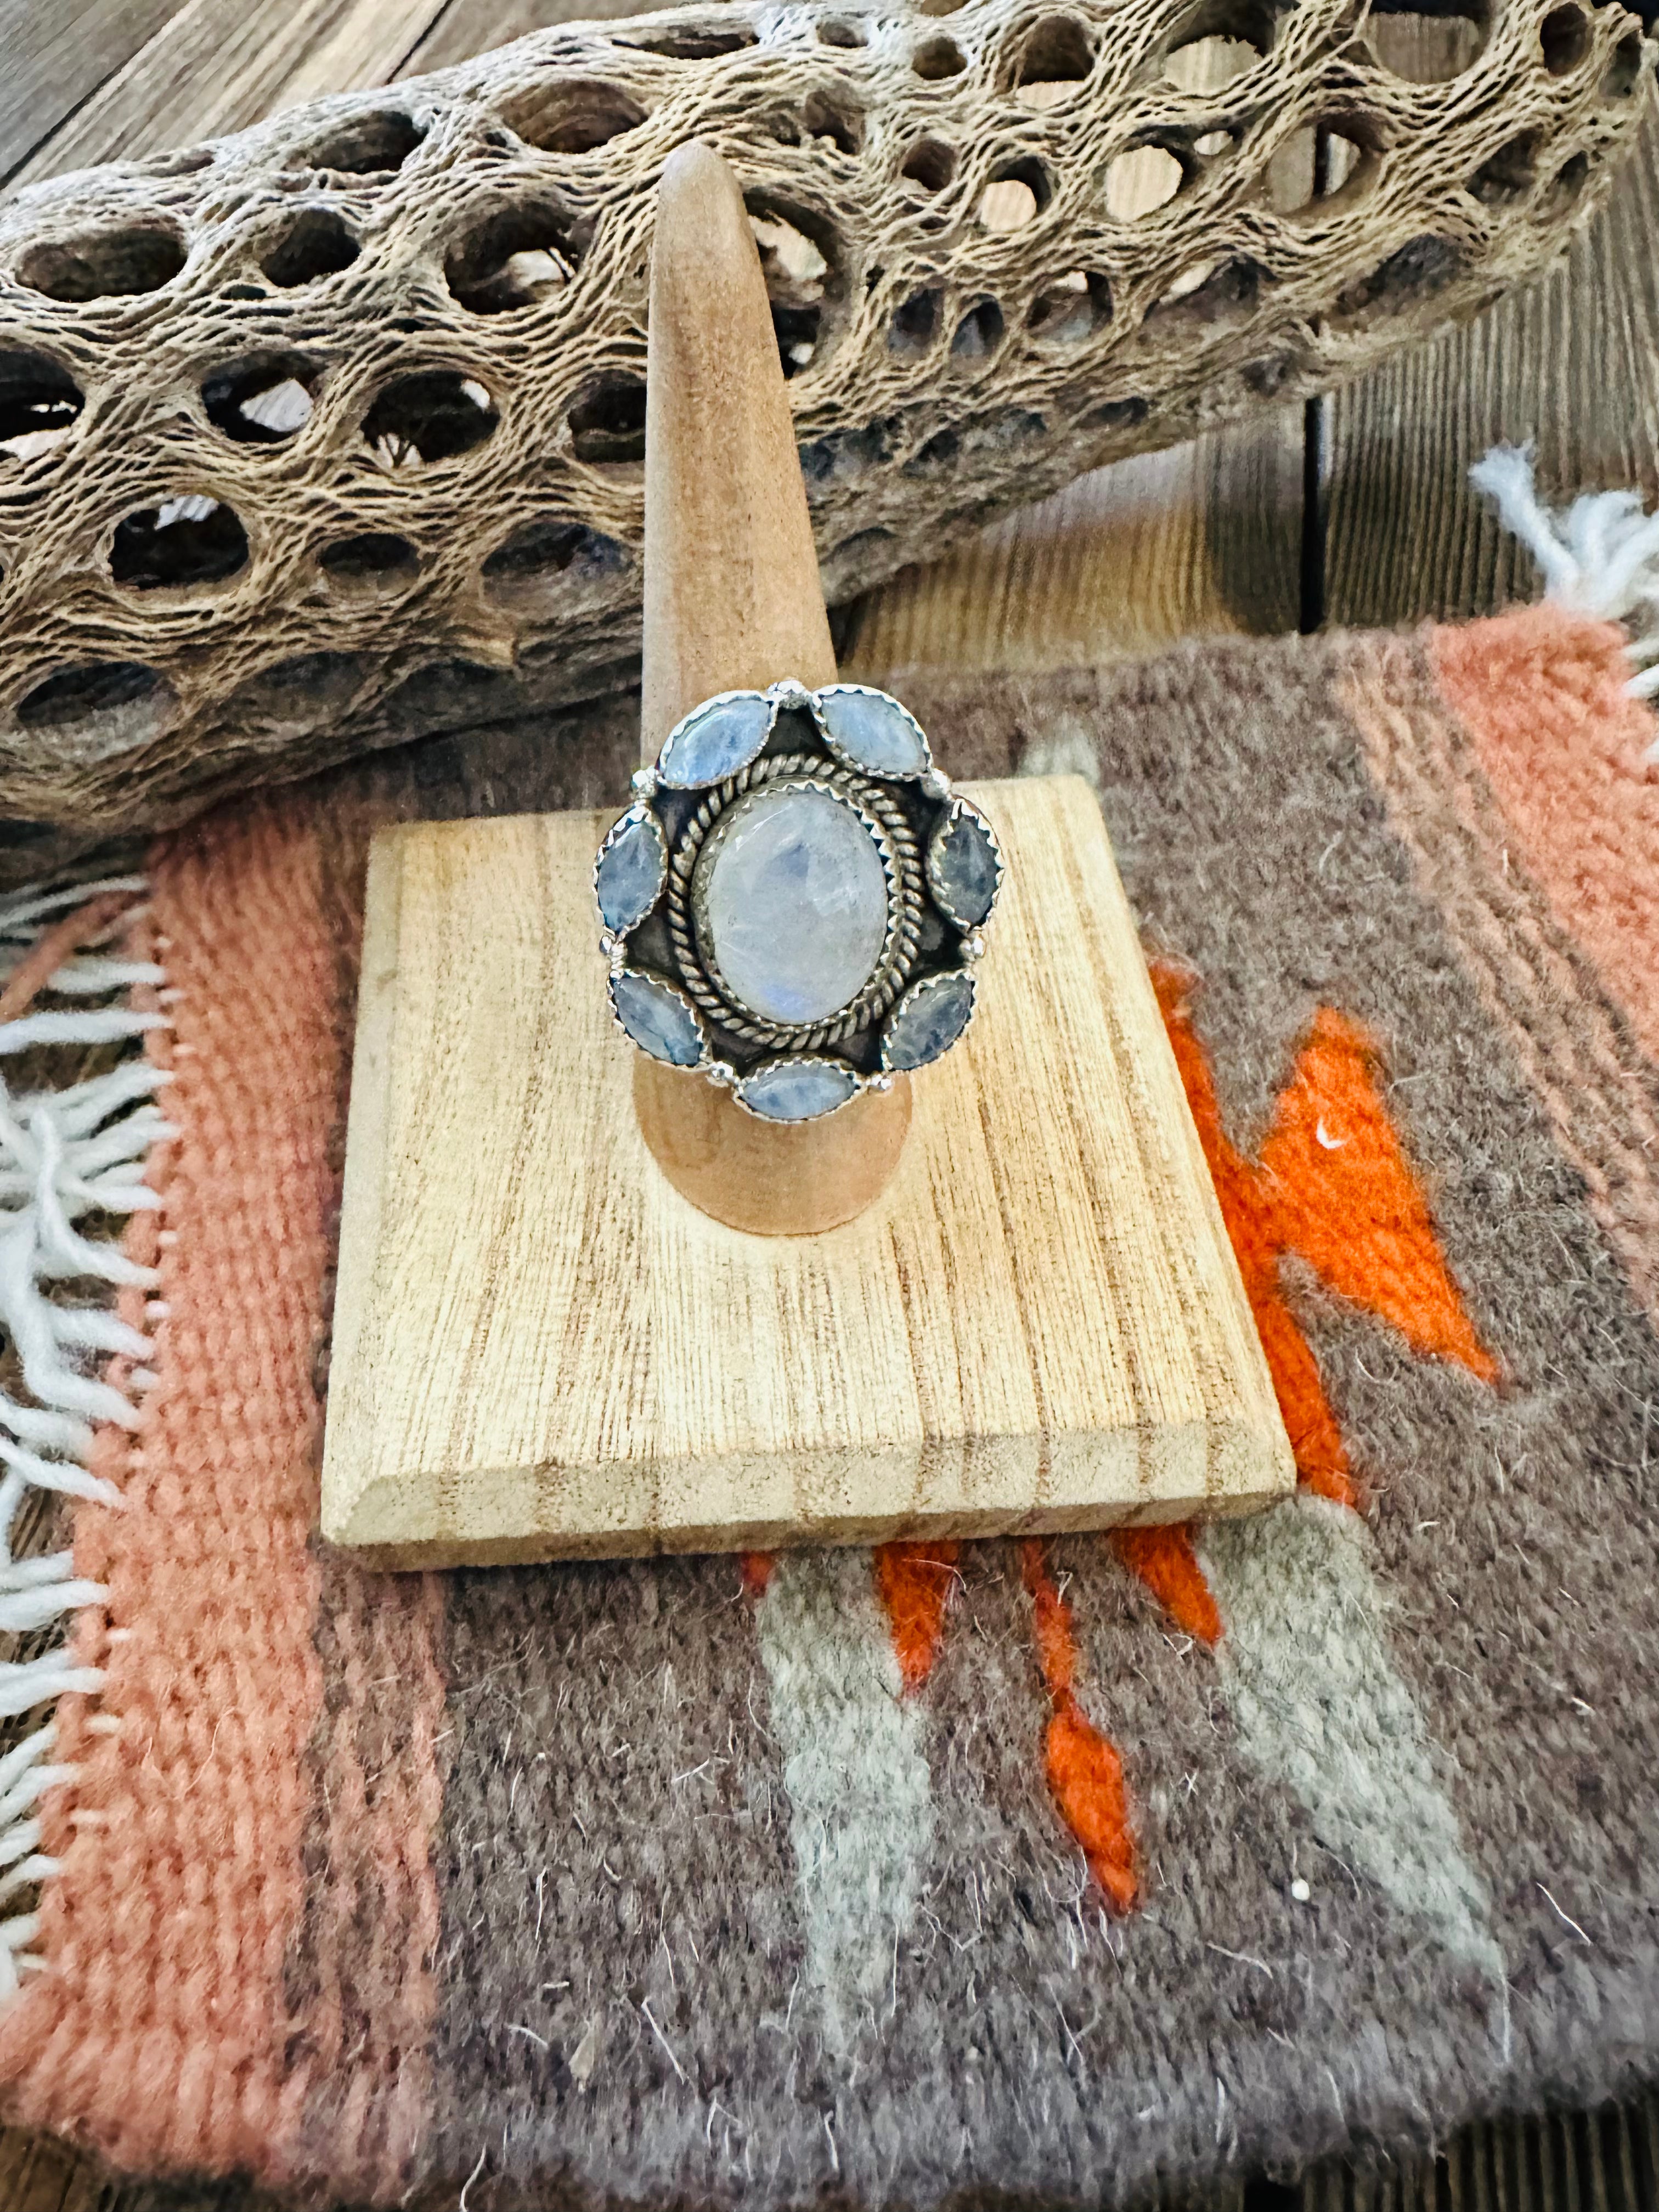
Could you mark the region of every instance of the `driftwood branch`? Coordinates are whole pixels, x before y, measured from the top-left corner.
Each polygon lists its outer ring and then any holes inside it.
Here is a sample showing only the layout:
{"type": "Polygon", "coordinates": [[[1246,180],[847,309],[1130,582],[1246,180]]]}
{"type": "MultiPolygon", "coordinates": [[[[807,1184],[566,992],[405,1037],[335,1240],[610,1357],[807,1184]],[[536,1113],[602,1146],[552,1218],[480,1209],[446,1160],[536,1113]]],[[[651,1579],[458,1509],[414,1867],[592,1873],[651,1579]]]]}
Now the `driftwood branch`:
{"type": "Polygon", "coordinates": [[[735,169],[762,246],[827,594],[833,603],[1092,465],[1340,380],[1546,264],[1601,196],[1612,153],[1632,135],[1654,57],[1634,14],[1564,0],[1495,0],[1455,78],[1410,82],[1382,66],[1374,23],[1353,0],[1122,0],[1115,6],[972,0],[955,9],[727,4],[548,32],[439,75],[297,110],[213,146],[50,181],[0,206],[0,811],[88,830],[179,819],[210,795],[420,733],[605,690],[639,650],[647,266],[654,191],[667,154],[696,134],[735,169]]]}

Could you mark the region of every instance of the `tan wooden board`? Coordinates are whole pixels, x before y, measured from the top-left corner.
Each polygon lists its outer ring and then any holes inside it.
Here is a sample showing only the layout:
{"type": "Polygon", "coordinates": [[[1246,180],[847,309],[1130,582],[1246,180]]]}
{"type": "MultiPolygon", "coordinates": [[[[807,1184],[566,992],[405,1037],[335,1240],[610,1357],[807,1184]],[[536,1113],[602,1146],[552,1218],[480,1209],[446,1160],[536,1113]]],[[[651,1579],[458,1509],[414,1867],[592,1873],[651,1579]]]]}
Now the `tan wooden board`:
{"type": "Polygon", "coordinates": [[[103,161],[143,156],[240,129],[270,113],[328,93],[368,88],[393,77],[441,10],[440,0],[183,0],[148,40],[40,139],[12,175],[19,185],[103,161]]]}
{"type": "Polygon", "coordinates": [[[591,860],[607,817],[580,814],[395,827],[376,839],[370,871],[323,1479],[323,1534],[397,1565],[1073,1528],[1249,1510],[1293,1487],[1291,1454],[1093,795],[1079,778],[969,786],[996,824],[1008,862],[975,1024],[963,1046],[915,1079],[915,1121],[897,1173],[858,1220],[816,1238],[750,1237],[702,1216],[667,1184],[643,1146],[632,1107],[635,1054],[611,1022],[591,912],[591,860]]]}

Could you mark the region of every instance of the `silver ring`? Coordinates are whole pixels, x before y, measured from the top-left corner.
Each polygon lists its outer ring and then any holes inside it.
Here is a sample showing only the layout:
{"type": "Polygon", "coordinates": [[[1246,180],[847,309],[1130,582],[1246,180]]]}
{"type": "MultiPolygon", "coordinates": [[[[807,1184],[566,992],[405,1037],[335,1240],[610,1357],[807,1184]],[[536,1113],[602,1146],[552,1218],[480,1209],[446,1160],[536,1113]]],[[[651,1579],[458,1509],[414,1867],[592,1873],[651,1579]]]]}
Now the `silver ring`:
{"type": "Polygon", "coordinates": [[[595,860],[594,888],[612,1012],[622,1030],[645,1053],[731,1088],[744,1109],[774,1122],[812,1120],[940,1057],[966,1032],[978,998],[975,969],[1004,875],[1003,859],[990,823],[934,764],[926,734],[901,702],[872,686],[836,683],[814,690],[790,679],[765,690],[723,692],[697,705],[671,730],[655,764],[634,776],[635,799],[607,832],[595,860]]]}

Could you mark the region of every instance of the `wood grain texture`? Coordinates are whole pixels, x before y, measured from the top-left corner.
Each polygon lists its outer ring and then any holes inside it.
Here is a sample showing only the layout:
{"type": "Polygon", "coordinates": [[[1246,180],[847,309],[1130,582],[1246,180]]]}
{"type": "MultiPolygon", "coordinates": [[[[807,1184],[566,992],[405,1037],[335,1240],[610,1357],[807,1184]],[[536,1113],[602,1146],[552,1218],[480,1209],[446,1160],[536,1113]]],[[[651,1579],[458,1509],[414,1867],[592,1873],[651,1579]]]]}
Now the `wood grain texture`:
{"type": "Polygon", "coordinates": [[[60,4],[40,4],[40,0],[5,0],[0,6],[0,52],[5,65],[0,82],[0,183],[10,179],[37,146],[142,50],[177,10],[182,0],[60,0],[60,4]]]}
{"type": "Polygon", "coordinates": [[[591,939],[591,860],[606,817],[580,814],[398,827],[380,835],[371,860],[323,1480],[323,1534],[393,1566],[1075,1528],[1249,1510],[1294,1486],[1289,1446],[1095,799],[1079,778],[969,786],[995,824],[1008,864],[975,1024],[962,1045],[916,1080],[910,1140],[891,1182],[857,1220],[817,1238],[750,1238],[696,1212],[652,1166],[631,1109],[634,1052],[612,1025],[591,939]]]}
{"type": "Polygon", "coordinates": [[[648,0],[447,0],[399,74],[420,74],[444,68],[521,37],[568,21],[595,21],[616,19],[642,12],[648,0]]]}
{"type": "Polygon", "coordinates": [[[1304,478],[1303,407],[1276,410],[1252,425],[1206,435],[1162,453],[1132,458],[1088,474],[1054,497],[1018,513],[936,564],[907,570],[866,595],[840,619],[842,675],[882,684],[902,670],[928,666],[1022,672],[1091,664],[1154,652],[1185,635],[1227,631],[1273,635],[1298,627],[1304,478]]]}
{"type": "MultiPolygon", "coordinates": [[[[1468,485],[1468,470],[1494,442],[1536,443],[1540,492],[1559,504],[1587,489],[1633,489],[1650,508],[1659,499],[1659,107],[1650,102],[1635,151],[1615,181],[1609,205],[1574,240],[1562,266],[1468,325],[1361,379],[1323,402],[1328,437],[1323,608],[1330,622],[1354,625],[1467,619],[1537,595],[1540,586],[1532,559],[1500,530],[1492,509],[1468,485]]],[[[1412,18],[1420,46],[1430,50],[1455,33],[1458,19],[1412,18]]]]}
{"type": "Polygon", "coordinates": [[[324,94],[373,86],[394,76],[441,8],[441,0],[185,0],[137,52],[64,122],[45,137],[10,180],[20,185],[103,161],[143,156],[241,128],[267,114],[324,94]]]}

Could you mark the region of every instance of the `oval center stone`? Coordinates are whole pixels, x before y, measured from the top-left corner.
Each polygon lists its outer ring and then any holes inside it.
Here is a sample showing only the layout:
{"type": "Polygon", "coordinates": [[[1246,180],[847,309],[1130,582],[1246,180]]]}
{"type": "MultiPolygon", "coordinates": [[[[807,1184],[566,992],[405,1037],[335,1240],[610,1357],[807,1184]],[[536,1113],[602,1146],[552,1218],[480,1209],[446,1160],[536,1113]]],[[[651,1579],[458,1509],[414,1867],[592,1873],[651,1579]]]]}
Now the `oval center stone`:
{"type": "Polygon", "coordinates": [[[704,856],[699,928],[705,947],[732,994],[751,1012],[783,1027],[823,1021],[854,1000],[875,971],[889,927],[887,878],[879,849],[858,811],[842,799],[819,789],[786,787],[757,793],[732,810],[704,856]]]}

